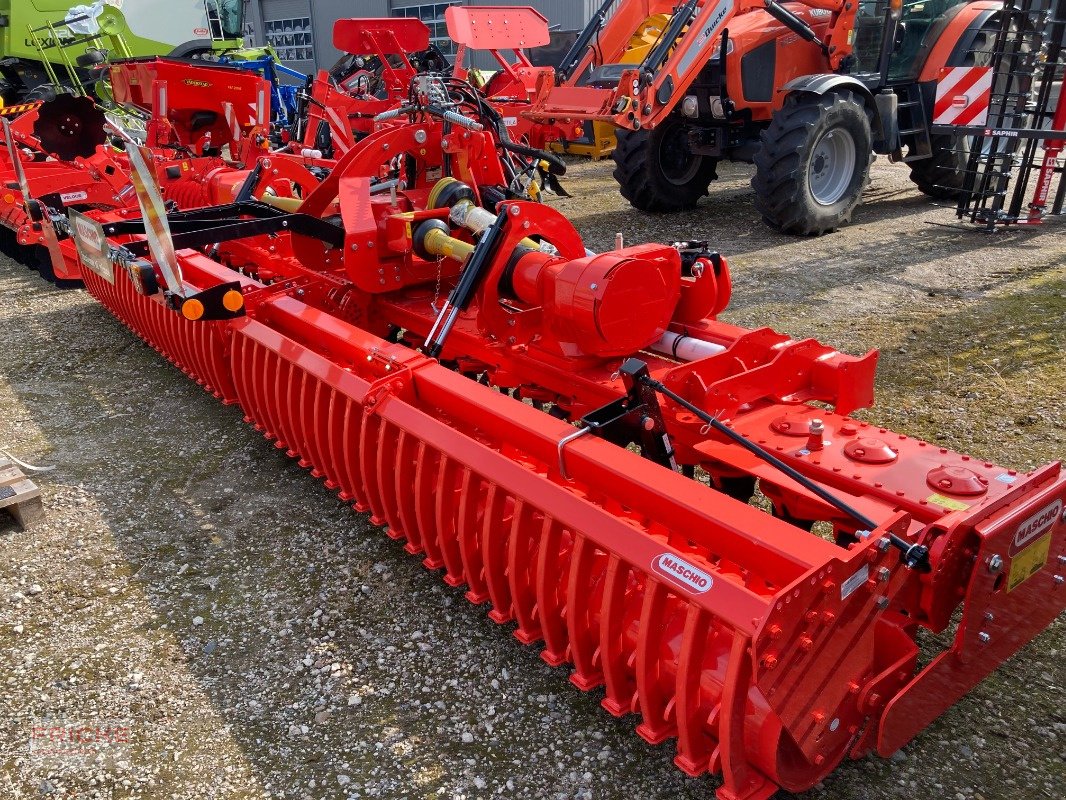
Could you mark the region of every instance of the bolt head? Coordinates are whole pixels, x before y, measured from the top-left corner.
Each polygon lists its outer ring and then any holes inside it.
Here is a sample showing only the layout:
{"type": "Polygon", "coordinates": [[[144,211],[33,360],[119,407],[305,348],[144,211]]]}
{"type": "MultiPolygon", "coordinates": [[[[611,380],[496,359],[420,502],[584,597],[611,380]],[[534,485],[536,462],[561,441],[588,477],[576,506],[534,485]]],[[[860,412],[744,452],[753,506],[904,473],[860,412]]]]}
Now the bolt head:
{"type": "Polygon", "coordinates": [[[891,542],[888,537],[881,537],[877,543],[877,549],[881,552],[887,552],[891,545],[891,542]]]}
{"type": "Polygon", "coordinates": [[[999,573],[1003,565],[1003,558],[998,554],[994,554],[987,559],[987,569],[990,574],[995,574],[999,573]]]}
{"type": "Polygon", "coordinates": [[[890,570],[886,567],[880,567],[877,573],[877,577],[879,582],[887,582],[891,576],[890,570]]]}
{"type": "Polygon", "coordinates": [[[885,596],[881,596],[877,598],[876,604],[878,609],[883,610],[887,608],[889,604],[889,599],[885,596]]]}
{"type": "Polygon", "coordinates": [[[978,638],[981,643],[986,644],[990,641],[990,635],[986,632],[982,631],[978,633],[978,638]]]}

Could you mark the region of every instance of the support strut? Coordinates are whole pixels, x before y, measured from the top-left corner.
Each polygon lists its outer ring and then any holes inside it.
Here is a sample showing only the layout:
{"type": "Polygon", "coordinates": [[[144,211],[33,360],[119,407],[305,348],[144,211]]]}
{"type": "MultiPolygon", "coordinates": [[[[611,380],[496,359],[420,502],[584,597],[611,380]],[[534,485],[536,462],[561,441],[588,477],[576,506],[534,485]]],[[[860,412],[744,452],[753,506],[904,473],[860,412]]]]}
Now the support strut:
{"type": "MultiPolygon", "coordinates": [[[[645,385],[662,394],[695,415],[708,425],[772,466],[856,521],[870,533],[878,527],[877,523],[849,505],[844,501],[755,443],[746,438],[667,387],[662,383],[645,374],[638,379],[645,385]]],[[[890,532],[886,535],[892,546],[900,550],[905,566],[923,572],[928,572],[930,568],[928,547],[909,542],[890,532]]]]}

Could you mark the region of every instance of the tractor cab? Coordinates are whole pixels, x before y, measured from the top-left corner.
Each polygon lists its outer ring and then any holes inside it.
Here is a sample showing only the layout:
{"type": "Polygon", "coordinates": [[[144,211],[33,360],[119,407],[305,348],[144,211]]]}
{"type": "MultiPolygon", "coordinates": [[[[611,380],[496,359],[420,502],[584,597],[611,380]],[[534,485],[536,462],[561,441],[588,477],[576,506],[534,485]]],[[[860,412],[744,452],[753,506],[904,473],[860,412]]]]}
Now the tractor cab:
{"type": "MultiPolygon", "coordinates": [[[[958,9],[965,5],[955,0],[861,0],[856,17],[853,51],[854,64],[852,73],[873,87],[916,81],[927,57],[940,39],[945,27],[958,9]],[[893,14],[898,14],[898,20],[892,21],[893,14]]],[[[981,36],[991,36],[991,31],[975,30],[961,43],[970,58],[957,66],[972,66],[983,51],[987,51],[991,42],[982,41],[981,36]]]]}

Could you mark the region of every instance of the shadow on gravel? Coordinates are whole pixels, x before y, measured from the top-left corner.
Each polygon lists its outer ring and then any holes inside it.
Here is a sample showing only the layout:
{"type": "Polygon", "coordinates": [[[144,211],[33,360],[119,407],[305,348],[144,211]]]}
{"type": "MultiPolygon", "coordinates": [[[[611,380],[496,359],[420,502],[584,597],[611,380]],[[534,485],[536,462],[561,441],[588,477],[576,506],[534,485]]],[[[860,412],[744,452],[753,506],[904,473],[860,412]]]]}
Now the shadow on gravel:
{"type": "MultiPolygon", "coordinates": [[[[557,797],[611,797],[633,786],[638,797],[706,798],[715,781],[686,779],[671,763],[672,747],[650,748],[632,732],[636,718],[615,720],[598,707],[602,692],[583,693],[568,685],[568,669],[552,669],[539,660],[539,648],[522,646],[510,636],[511,625],[499,627],[411,556],[243,422],[237,407],[223,407],[96,305],[90,302],[28,317],[39,347],[14,361],[13,352],[0,353],[0,368],[52,448],[45,457],[61,466],[48,480],[85,488],[95,499],[133,582],[159,616],[137,622],[156,641],[169,631],[181,648],[180,657],[152,654],[162,669],[189,671],[225,729],[184,712],[132,719],[139,760],[158,765],[163,797],[178,787],[203,787],[205,797],[220,778],[202,773],[192,754],[213,736],[235,741],[256,776],[256,798],[264,787],[285,798],[383,797],[454,796],[557,797]]],[[[86,699],[103,686],[90,681],[66,691],[86,699]]],[[[19,283],[13,291],[30,296],[55,289],[19,283]]],[[[97,614],[108,604],[106,593],[92,602],[97,614]]],[[[183,708],[181,699],[166,698],[164,708],[183,708]]],[[[58,585],[60,595],[79,587],[58,585]]]]}
{"type": "MultiPolygon", "coordinates": [[[[672,764],[673,746],[647,747],[632,731],[636,718],[613,719],[598,707],[600,692],[582,693],[568,686],[566,669],[549,669],[538,657],[539,648],[522,646],[243,422],[237,408],[220,405],[97,306],[81,304],[31,317],[38,351],[13,364],[10,354],[0,354],[12,384],[54,450],[47,457],[62,465],[56,480],[84,484],[97,498],[129,570],[160,616],[159,623],[180,640],[183,668],[189,670],[256,772],[259,785],[272,787],[278,796],[319,798],[363,794],[392,798],[465,793],[467,797],[709,798],[714,780],[688,780],[672,764]]],[[[867,760],[843,765],[821,787],[803,798],[863,798],[865,800],[897,796],[897,762],[867,760]]],[[[823,257],[783,261],[794,287],[760,287],[742,299],[749,305],[800,293],[808,305],[818,287],[856,280],[855,265],[848,252],[828,266],[823,257]]],[[[938,321],[929,354],[935,354],[938,337],[979,324],[994,337],[997,324],[1031,299],[1027,295],[983,301],[979,307],[938,321]]],[[[976,726],[984,710],[975,702],[951,710],[914,748],[924,759],[951,760],[954,747],[937,745],[954,727],[976,726]]],[[[195,781],[196,764],[162,761],[167,724],[186,725],[181,718],[161,722],[159,738],[142,742],[146,758],[159,758],[175,782],[195,781]]],[[[976,234],[970,243],[933,233],[937,248],[978,250],[988,243],[976,234]]],[[[892,282],[899,267],[881,264],[859,278],[892,282]]],[[[582,218],[580,228],[622,220],[624,212],[582,218]]],[[[1053,359],[1055,353],[1045,343],[1030,358],[1053,359]]],[[[958,780],[979,785],[977,766],[958,780]]],[[[27,295],[54,290],[17,285],[27,295]]]]}

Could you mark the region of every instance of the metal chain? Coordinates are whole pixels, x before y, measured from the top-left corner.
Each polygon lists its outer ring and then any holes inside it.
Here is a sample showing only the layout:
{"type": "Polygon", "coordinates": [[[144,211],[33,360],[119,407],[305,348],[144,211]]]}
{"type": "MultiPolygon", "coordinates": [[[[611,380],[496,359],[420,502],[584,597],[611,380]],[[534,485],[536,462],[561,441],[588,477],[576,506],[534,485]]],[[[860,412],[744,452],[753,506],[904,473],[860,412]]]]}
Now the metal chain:
{"type": "Polygon", "coordinates": [[[435,289],[433,299],[431,302],[431,307],[435,313],[439,314],[440,310],[437,305],[440,296],[442,285],[442,274],[443,256],[438,255],[437,260],[437,271],[435,289]]]}

